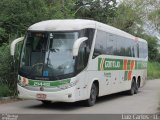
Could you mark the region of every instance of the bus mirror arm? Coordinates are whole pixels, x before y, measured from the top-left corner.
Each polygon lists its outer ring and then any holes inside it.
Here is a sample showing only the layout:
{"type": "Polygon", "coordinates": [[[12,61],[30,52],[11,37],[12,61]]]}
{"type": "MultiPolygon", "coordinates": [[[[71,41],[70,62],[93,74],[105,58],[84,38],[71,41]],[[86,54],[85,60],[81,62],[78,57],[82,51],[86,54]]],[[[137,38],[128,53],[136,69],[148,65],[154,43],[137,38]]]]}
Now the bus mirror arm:
{"type": "Polygon", "coordinates": [[[73,55],[75,58],[78,54],[80,46],[84,41],[88,40],[88,38],[86,37],[82,37],[78,39],[74,42],[73,47],[73,55]]]}
{"type": "Polygon", "coordinates": [[[23,41],[24,37],[21,37],[16,39],[11,43],[10,50],[11,56],[14,56],[15,52],[15,50],[16,44],[22,41],[23,41]]]}

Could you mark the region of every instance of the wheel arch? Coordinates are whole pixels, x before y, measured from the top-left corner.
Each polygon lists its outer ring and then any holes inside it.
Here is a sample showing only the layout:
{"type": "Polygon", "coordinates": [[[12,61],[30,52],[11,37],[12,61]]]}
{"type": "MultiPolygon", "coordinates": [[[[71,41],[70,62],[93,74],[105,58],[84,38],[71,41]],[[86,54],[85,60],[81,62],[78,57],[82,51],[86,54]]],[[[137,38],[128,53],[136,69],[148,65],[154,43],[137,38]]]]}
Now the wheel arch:
{"type": "Polygon", "coordinates": [[[88,98],[90,95],[90,91],[93,83],[94,84],[97,86],[98,90],[98,95],[96,96],[100,96],[99,95],[100,86],[99,79],[93,79],[91,83],[89,84],[88,89],[88,96],[87,94],[88,98]]]}

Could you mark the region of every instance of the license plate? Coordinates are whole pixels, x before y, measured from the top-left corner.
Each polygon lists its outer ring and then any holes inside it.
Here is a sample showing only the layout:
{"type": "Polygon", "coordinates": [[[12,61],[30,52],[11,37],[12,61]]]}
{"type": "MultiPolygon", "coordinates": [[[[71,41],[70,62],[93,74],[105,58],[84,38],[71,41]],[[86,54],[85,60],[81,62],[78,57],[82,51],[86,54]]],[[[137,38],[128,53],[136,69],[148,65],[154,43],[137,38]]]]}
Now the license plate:
{"type": "Polygon", "coordinates": [[[42,100],[46,99],[47,95],[45,94],[38,94],[36,95],[37,99],[41,99],[42,100]]]}

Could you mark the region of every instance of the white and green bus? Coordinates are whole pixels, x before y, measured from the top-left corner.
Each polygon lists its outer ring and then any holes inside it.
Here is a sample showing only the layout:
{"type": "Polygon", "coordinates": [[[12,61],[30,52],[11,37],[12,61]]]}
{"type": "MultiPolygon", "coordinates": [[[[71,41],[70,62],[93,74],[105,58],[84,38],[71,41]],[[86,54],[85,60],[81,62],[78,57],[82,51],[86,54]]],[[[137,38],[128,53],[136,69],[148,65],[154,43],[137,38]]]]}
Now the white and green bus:
{"type": "Polygon", "coordinates": [[[96,21],[90,20],[75,19],[73,20],[53,20],[43,21],[35,24],[29,27],[26,33],[25,37],[18,38],[12,42],[11,47],[11,54],[14,55],[15,47],[18,42],[23,41],[23,45],[21,51],[19,67],[18,72],[18,94],[19,98],[40,100],[44,103],[48,103],[52,101],[71,102],[80,101],[84,101],[86,105],[91,106],[95,104],[96,98],[102,96],[119,92],[124,91],[128,91],[128,93],[132,95],[138,93],[138,88],[143,86],[147,78],[148,45],[146,41],[140,38],[135,37],[125,32],[118,29],[102,23],[96,21]]]}

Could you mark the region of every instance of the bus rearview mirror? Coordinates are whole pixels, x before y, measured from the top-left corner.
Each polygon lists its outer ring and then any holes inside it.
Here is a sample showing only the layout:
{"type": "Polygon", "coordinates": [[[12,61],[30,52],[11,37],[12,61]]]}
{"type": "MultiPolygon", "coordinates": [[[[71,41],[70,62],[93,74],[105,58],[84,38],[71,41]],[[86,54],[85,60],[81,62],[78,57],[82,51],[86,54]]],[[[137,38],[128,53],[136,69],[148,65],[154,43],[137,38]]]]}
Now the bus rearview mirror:
{"type": "Polygon", "coordinates": [[[74,42],[73,47],[73,55],[74,57],[78,55],[78,53],[80,46],[84,41],[88,40],[88,38],[86,37],[82,37],[78,39],[74,42]]]}
{"type": "Polygon", "coordinates": [[[23,41],[24,37],[22,37],[15,39],[11,44],[10,48],[10,52],[13,57],[15,53],[15,50],[16,44],[22,41],[23,41]]]}

